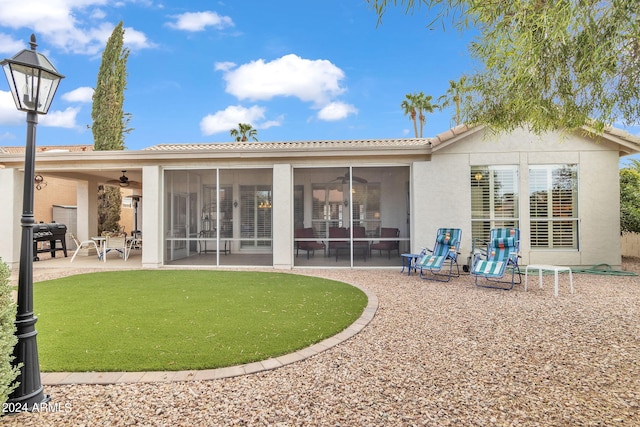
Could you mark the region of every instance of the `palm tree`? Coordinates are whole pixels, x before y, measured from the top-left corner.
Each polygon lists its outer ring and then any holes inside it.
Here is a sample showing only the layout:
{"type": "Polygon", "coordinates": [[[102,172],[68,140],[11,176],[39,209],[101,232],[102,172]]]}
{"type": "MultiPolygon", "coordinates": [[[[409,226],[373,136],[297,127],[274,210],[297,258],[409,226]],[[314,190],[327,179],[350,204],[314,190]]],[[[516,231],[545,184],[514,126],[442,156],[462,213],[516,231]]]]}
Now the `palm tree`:
{"type": "Polygon", "coordinates": [[[416,94],[405,94],[406,99],[402,101],[401,106],[405,115],[409,115],[411,120],[413,121],[415,136],[417,139],[418,135],[416,116],[416,94]]]}
{"type": "Polygon", "coordinates": [[[258,141],[257,136],[257,129],[253,128],[251,124],[239,123],[238,129],[230,129],[230,136],[234,137],[236,142],[245,142],[251,139],[254,141],[258,141]]]}
{"type": "Polygon", "coordinates": [[[449,106],[452,102],[455,107],[454,121],[456,126],[461,124],[461,107],[463,99],[468,102],[472,97],[469,95],[463,95],[470,90],[466,83],[466,76],[463,75],[457,82],[453,80],[449,80],[449,87],[444,95],[443,95],[438,98],[438,102],[441,102],[441,107],[443,108],[449,106]]]}
{"type": "Polygon", "coordinates": [[[429,95],[425,96],[423,92],[411,94],[405,95],[406,99],[402,101],[401,106],[405,115],[409,115],[411,120],[413,121],[415,137],[418,138],[423,138],[423,133],[424,125],[426,122],[426,118],[425,113],[433,113],[435,109],[440,108],[437,104],[432,104],[433,97],[429,95]],[[417,122],[419,121],[420,125],[419,132],[417,122]]]}
{"type": "Polygon", "coordinates": [[[433,97],[430,95],[425,96],[423,92],[421,92],[417,95],[416,102],[416,107],[419,113],[420,130],[419,134],[419,138],[423,138],[423,133],[424,125],[426,122],[426,118],[425,113],[432,113],[441,106],[431,103],[433,97]]]}

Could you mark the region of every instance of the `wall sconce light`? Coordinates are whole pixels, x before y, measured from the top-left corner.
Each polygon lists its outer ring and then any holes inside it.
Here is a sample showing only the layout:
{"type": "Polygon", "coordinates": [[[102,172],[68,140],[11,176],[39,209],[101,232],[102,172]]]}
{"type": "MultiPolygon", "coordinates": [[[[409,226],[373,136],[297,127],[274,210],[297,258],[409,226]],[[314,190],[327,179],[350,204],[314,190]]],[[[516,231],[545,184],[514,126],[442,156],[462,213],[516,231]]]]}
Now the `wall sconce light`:
{"type": "Polygon", "coordinates": [[[236,200],[234,200],[233,205],[234,208],[237,208],[238,206],[238,201],[236,200]]]}
{"type": "Polygon", "coordinates": [[[347,207],[349,203],[349,201],[345,199],[343,202],[344,206],[347,207]]]}
{"type": "Polygon", "coordinates": [[[46,187],[47,186],[47,182],[45,182],[43,176],[38,174],[39,175],[35,175],[34,180],[34,185],[36,189],[37,190],[41,190],[41,189],[46,187]]]}

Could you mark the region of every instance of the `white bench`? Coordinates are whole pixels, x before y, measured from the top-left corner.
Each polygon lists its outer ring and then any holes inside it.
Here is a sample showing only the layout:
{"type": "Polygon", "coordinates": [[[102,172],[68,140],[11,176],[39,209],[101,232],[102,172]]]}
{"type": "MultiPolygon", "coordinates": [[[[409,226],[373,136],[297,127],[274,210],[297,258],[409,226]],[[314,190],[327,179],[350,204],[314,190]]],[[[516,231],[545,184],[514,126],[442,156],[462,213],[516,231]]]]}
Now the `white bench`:
{"type": "Polygon", "coordinates": [[[557,298],[559,285],[558,279],[559,271],[568,271],[569,275],[570,283],[570,291],[572,295],[574,292],[572,277],[572,272],[570,267],[563,266],[545,265],[534,265],[527,265],[525,269],[525,283],[524,288],[525,292],[527,289],[528,269],[538,270],[539,274],[539,288],[543,288],[542,277],[543,270],[554,271],[555,285],[554,289],[554,293],[557,298]]]}

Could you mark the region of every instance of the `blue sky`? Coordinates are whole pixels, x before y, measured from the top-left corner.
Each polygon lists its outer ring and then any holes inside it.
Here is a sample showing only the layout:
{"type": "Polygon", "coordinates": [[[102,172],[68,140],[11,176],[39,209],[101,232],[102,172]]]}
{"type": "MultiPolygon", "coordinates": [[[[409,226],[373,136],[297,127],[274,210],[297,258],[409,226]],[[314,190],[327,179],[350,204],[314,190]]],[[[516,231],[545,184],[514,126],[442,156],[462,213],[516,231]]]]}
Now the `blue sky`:
{"type": "MultiPolygon", "coordinates": [[[[436,99],[446,91],[450,81],[474,70],[466,48],[473,35],[450,28],[428,29],[424,10],[406,16],[401,8],[391,8],[378,26],[376,14],[364,0],[326,0],[320,1],[288,0],[166,1],[144,0],[0,0],[0,58],[9,58],[28,45],[30,33],[36,33],[39,48],[64,76],[48,115],[40,117],[37,143],[43,145],[93,144],[91,129],[91,97],[101,60],[101,52],[116,23],[124,21],[126,46],[130,49],[124,111],[132,114],[130,125],[134,129],[124,140],[128,149],[139,149],[161,143],[230,142],[229,130],[240,122],[253,124],[261,141],[326,140],[413,137],[412,123],[399,106],[407,93],[422,91],[436,99]]],[[[0,85],[0,146],[23,145],[26,131],[25,114],[16,110],[4,77],[0,85]]],[[[433,136],[451,127],[452,109],[428,115],[424,136],[433,136]]]]}

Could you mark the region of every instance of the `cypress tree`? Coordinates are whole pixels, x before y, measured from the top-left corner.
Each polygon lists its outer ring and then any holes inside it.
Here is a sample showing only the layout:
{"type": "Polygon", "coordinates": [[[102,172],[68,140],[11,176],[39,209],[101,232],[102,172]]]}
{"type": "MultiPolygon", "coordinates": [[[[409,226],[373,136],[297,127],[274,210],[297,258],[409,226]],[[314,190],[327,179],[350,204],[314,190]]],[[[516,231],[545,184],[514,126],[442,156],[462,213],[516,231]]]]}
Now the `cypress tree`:
{"type": "Polygon", "coordinates": [[[102,59],[93,96],[92,118],[93,122],[92,128],[95,150],[120,150],[125,149],[124,140],[124,134],[130,132],[127,126],[131,115],[123,113],[124,93],[126,86],[126,65],[129,54],[129,49],[123,47],[124,41],[124,31],[123,24],[121,20],[113,31],[107,42],[105,49],[102,55],[102,59]]]}
{"type": "MultiPolygon", "coordinates": [[[[132,130],[127,127],[131,115],[124,113],[123,108],[126,85],[126,65],[130,50],[124,48],[124,31],[123,24],[121,20],[113,31],[107,42],[102,59],[93,96],[92,118],[93,122],[92,129],[94,140],[94,147],[95,151],[106,150],[125,150],[124,135],[132,130]]],[[[98,227],[99,234],[103,231],[112,231],[119,228],[120,213],[122,200],[119,187],[101,186],[98,189],[99,204],[98,213],[99,222],[98,227]]]]}

